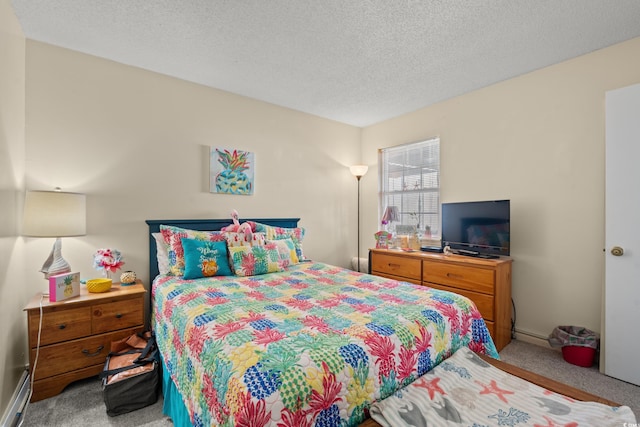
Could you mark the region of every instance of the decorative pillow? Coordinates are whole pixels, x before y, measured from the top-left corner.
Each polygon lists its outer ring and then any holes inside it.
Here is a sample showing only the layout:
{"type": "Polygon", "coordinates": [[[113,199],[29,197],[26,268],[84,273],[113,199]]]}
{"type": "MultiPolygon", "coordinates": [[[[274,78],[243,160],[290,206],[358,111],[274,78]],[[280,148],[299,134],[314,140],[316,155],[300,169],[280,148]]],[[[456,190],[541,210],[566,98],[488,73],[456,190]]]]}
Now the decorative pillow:
{"type": "Polygon", "coordinates": [[[276,248],[278,251],[280,260],[285,264],[284,267],[291,265],[299,264],[299,260],[297,255],[295,246],[293,242],[289,237],[285,239],[275,240],[268,240],[265,242],[265,246],[270,249],[271,248],[276,248]]]}
{"type": "Polygon", "coordinates": [[[250,233],[224,232],[224,236],[227,242],[229,247],[248,246],[263,246],[265,243],[265,233],[250,233]]]}
{"type": "Polygon", "coordinates": [[[236,247],[229,247],[230,257],[232,261],[234,271],[237,276],[251,276],[275,272],[283,271],[284,267],[279,255],[278,249],[274,247],[270,249],[266,246],[238,246],[236,247]]]}
{"type": "Polygon", "coordinates": [[[214,242],[208,241],[202,241],[182,238],[181,240],[185,258],[184,279],[195,279],[204,277],[219,276],[227,276],[232,275],[228,259],[226,242],[218,241],[214,242]]]}
{"type": "Polygon", "coordinates": [[[165,241],[161,233],[151,233],[156,242],[156,254],[159,274],[163,275],[167,275],[170,269],[169,262],[168,250],[169,246],[165,241]]]}
{"type": "Polygon", "coordinates": [[[160,225],[160,230],[165,242],[168,243],[169,275],[180,276],[184,275],[184,253],[181,240],[182,238],[193,239],[203,241],[225,241],[223,234],[216,231],[201,231],[193,230],[172,226],[160,225]]]}
{"type": "Polygon", "coordinates": [[[260,223],[256,223],[256,231],[265,233],[266,237],[266,240],[278,240],[290,238],[293,242],[295,246],[297,255],[300,262],[307,260],[308,259],[304,256],[302,243],[305,233],[305,229],[300,227],[294,228],[275,227],[260,223]]]}

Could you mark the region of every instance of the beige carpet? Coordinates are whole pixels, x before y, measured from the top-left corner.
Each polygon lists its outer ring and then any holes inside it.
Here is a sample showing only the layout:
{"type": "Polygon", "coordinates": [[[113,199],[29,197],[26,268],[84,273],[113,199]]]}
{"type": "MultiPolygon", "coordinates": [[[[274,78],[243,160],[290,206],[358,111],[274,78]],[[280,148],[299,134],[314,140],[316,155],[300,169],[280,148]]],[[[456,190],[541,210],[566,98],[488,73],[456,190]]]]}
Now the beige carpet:
{"type": "Polygon", "coordinates": [[[639,422],[640,420],[640,387],[605,375],[601,374],[597,366],[587,368],[574,365],[565,361],[560,351],[549,348],[514,340],[500,352],[501,359],[505,362],[536,373],[618,403],[622,405],[630,406],[639,422]]]}
{"type": "MultiPolygon", "coordinates": [[[[107,416],[102,398],[100,383],[98,379],[88,379],[71,384],[60,395],[29,405],[25,414],[23,426],[66,426],[70,427],[101,426],[128,426],[167,427],[172,426],[171,421],[162,415],[162,398],[154,405],[116,417],[107,416]]],[[[519,341],[512,341],[500,354],[503,361],[570,385],[630,407],[639,418],[640,413],[640,387],[600,374],[597,367],[585,368],[573,365],[564,361],[560,352],[547,348],[519,341]]]]}

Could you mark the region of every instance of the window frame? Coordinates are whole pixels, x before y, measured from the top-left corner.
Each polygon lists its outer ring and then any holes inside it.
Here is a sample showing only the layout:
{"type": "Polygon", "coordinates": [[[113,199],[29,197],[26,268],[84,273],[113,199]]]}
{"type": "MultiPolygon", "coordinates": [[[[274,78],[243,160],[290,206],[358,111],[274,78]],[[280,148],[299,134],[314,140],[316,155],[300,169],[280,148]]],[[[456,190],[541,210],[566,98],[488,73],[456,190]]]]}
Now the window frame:
{"type": "Polygon", "coordinates": [[[384,148],[378,150],[378,175],[379,181],[378,204],[378,223],[383,229],[395,233],[398,225],[407,226],[399,230],[402,234],[419,224],[419,232],[429,239],[439,239],[441,224],[441,187],[440,136],[434,136],[423,140],[384,148]],[[380,222],[388,205],[398,206],[400,221],[386,226],[380,222]],[[409,157],[411,153],[420,155],[422,161],[417,162],[409,157]],[[425,233],[425,225],[429,225],[430,230],[425,233]],[[420,189],[408,188],[412,185],[420,189]]]}

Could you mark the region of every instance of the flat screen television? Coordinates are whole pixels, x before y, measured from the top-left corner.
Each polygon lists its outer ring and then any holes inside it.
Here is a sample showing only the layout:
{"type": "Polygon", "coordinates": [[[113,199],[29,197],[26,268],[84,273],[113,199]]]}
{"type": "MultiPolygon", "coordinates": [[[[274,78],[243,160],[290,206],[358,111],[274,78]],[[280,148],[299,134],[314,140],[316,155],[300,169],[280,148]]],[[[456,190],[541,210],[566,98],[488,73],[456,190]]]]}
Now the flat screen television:
{"type": "Polygon", "coordinates": [[[442,225],[441,234],[443,247],[448,245],[453,252],[465,255],[492,258],[499,256],[510,256],[510,200],[485,201],[446,203],[442,203],[442,225]]]}

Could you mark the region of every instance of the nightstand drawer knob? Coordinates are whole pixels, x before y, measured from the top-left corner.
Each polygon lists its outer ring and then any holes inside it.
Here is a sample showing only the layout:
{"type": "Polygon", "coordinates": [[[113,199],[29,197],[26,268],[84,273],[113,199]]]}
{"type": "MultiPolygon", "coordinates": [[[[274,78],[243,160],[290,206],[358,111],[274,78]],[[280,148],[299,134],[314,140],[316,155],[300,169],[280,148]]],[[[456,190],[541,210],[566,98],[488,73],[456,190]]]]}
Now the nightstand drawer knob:
{"type": "Polygon", "coordinates": [[[57,327],[61,330],[62,330],[66,328],[66,324],[61,324],[57,327]]]}
{"type": "Polygon", "coordinates": [[[123,317],[124,316],[120,313],[118,313],[114,316],[118,319],[119,319],[123,317]]]}
{"type": "Polygon", "coordinates": [[[97,348],[96,352],[92,353],[89,353],[89,350],[85,349],[82,350],[82,353],[86,355],[84,356],[90,357],[94,357],[100,354],[104,347],[103,345],[102,345],[97,348]]]}

